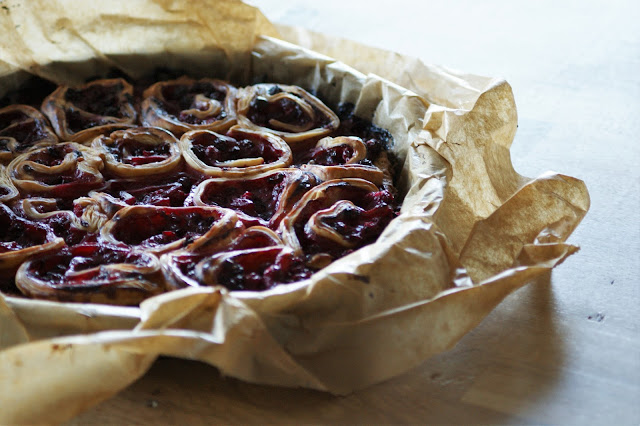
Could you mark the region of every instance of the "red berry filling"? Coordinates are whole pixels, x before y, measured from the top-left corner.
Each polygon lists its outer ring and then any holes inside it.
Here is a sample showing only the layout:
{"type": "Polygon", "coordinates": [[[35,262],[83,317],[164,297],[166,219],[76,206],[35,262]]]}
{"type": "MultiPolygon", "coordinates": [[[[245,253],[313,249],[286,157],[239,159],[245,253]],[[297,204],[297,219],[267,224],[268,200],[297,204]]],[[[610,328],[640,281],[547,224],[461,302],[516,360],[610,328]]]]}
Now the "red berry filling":
{"type": "Polygon", "coordinates": [[[0,253],[15,251],[34,246],[41,245],[47,242],[49,233],[46,226],[17,216],[13,211],[3,204],[0,204],[0,253]]]}
{"type": "Polygon", "coordinates": [[[196,178],[183,172],[163,177],[150,177],[144,180],[138,179],[118,179],[110,180],[104,192],[130,205],[148,205],[170,207],[180,207],[184,205],[185,201],[193,186],[199,181],[196,178]]]}
{"type": "Polygon", "coordinates": [[[102,281],[106,282],[127,279],[141,278],[141,274],[137,272],[99,267],[104,265],[121,264],[129,264],[140,267],[147,266],[150,262],[150,256],[143,253],[132,252],[131,249],[98,243],[86,243],[69,248],[65,248],[61,252],[34,260],[28,272],[34,277],[48,282],[54,285],[83,285],[90,281],[102,281]]]}
{"type": "Polygon", "coordinates": [[[132,213],[119,218],[113,230],[114,237],[119,241],[131,246],[140,246],[152,248],[168,244],[183,238],[189,243],[208,232],[215,222],[220,219],[219,214],[212,215],[209,211],[196,207],[187,208],[166,208],[140,210],[139,214],[132,213]]]}
{"type": "Polygon", "coordinates": [[[217,182],[208,182],[206,188],[201,197],[202,201],[208,205],[213,205],[226,208],[230,208],[258,219],[259,224],[266,226],[275,212],[279,198],[287,183],[286,173],[274,173],[262,178],[254,179],[246,179],[228,180],[217,182]]]}

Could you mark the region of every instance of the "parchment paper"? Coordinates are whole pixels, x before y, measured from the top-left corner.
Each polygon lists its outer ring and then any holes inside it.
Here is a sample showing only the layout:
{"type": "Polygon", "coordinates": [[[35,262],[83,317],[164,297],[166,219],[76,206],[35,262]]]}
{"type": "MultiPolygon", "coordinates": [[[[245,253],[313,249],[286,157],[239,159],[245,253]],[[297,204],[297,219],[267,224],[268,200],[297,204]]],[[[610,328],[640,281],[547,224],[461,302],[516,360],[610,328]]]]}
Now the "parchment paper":
{"type": "Polygon", "coordinates": [[[588,192],[580,180],[551,172],[530,180],[515,173],[508,153],[518,124],[511,86],[501,80],[463,74],[421,63],[415,59],[302,30],[271,25],[258,10],[236,1],[112,1],[107,3],[50,1],[23,2],[0,11],[0,97],[24,86],[36,76],[58,83],[76,83],[115,71],[138,79],[160,66],[184,71],[192,75],[227,78],[240,85],[268,81],[300,85],[317,92],[331,107],[346,101],[355,103],[357,114],[392,132],[395,142],[393,150],[404,163],[398,187],[405,196],[401,215],[388,226],[379,241],[333,263],[307,281],[283,286],[262,293],[232,292],[217,288],[190,288],[147,299],[139,308],[46,302],[0,295],[0,423],[62,421],[116,393],[144,374],[159,354],[205,361],[219,368],[222,373],[256,383],[307,387],[343,394],[390,378],[453,346],[467,332],[475,326],[508,294],[561,262],[578,248],[565,242],[589,208],[588,192]],[[338,60],[263,35],[278,36],[278,29],[285,38],[342,60],[338,60]]]}

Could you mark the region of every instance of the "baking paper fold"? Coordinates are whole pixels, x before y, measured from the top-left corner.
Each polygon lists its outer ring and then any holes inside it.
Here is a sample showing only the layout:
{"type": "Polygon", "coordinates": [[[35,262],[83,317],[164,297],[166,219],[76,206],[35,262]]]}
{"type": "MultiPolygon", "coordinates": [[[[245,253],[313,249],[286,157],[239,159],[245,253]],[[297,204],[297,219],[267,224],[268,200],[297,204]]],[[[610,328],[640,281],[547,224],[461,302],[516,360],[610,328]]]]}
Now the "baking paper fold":
{"type": "Polygon", "coordinates": [[[517,129],[517,115],[511,87],[503,80],[470,75],[424,64],[416,59],[291,27],[273,27],[258,10],[236,1],[147,1],[102,3],[34,1],[0,11],[0,96],[14,97],[39,79],[74,84],[92,77],[125,74],[135,79],[150,75],[160,67],[200,76],[224,77],[239,85],[265,81],[300,85],[315,92],[333,108],[344,102],[355,103],[356,113],[393,133],[395,144],[393,150],[402,165],[398,185],[404,198],[401,215],[389,225],[377,242],[337,261],[308,280],[259,293],[233,292],[218,288],[191,288],[156,296],[135,307],[46,302],[0,295],[0,423],[62,421],[121,390],[144,374],[159,354],[205,361],[217,367],[223,374],[256,383],[314,388],[342,395],[400,374],[453,345],[484,318],[505,296],[560,263],[578,248],[565,242],[589,209],[589,196],[581,180],[551,172],[532,179],[518,175],[511,165],[509,150],[517,129]],[[279,34],[318,53],[269,37],[279,34]]]}

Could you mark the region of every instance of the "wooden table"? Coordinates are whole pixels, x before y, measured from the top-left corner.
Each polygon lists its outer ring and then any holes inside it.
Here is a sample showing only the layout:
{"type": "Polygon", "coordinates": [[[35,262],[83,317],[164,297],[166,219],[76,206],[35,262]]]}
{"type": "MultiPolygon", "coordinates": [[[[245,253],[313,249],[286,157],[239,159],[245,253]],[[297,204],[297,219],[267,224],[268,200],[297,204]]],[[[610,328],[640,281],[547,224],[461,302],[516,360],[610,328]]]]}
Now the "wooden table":
{"type": "Polygon", "coordinates": [[[343,398],[318,392],[257,386],[222,377],[215,368],[200,363],[169,359],[159,360],[148,374],[128,389],[73,420],[71,424],[97,423],[190,424],[207,423],[380,423],[640,424],[640,171],[640,32],[638,28],[640,6],[633,1],[531,2],[527,5],[501,0],[432,2],[397,0],[370,6],[376,2],[325,0],[318,2],[264,0],[255,2],[273,22],[304,26],[310,29],[417,56],[424,60],[477,74],[505,77],[513,87],[519,111],[519,129],[511,152],[515,166],[523,175],[536,176],[549,169],[585,179],[592,198],[592,209],[570,240],[583,248],[549,275],[511,295],[454,349],[433,358],[407,374],[343,398]]]}

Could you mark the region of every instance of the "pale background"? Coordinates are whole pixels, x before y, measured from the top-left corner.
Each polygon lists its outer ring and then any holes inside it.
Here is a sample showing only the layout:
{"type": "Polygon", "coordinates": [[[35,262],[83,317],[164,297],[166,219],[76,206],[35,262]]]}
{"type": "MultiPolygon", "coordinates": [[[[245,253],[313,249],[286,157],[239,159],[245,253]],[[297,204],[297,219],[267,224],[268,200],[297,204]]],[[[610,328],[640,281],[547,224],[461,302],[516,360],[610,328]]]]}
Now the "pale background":
{"type": "Polygon", "coordinates": [[[252,385],[221,377],[216,369],[196,362],[161,359],[144,378],[119,395],[75,419],[72,423],[315,423],[416,423],[569,424],[640,425],[640,76],[640,3],[631,1],[473,1],[343,1],[252,0],[273,22],[300,26],[420,58],[427,62],[482,75],[504,77],[512,85],[518,109],[519,127],[511,153],[516,170],[529,177],[551,170],[584,179],[589,189],[593,206],[570,240],[583,249],[547,276],[511,295],[491,315],[452,350],[429,360],[408,374],[340,399],[315,391],[282,389],[252,385]]]}

